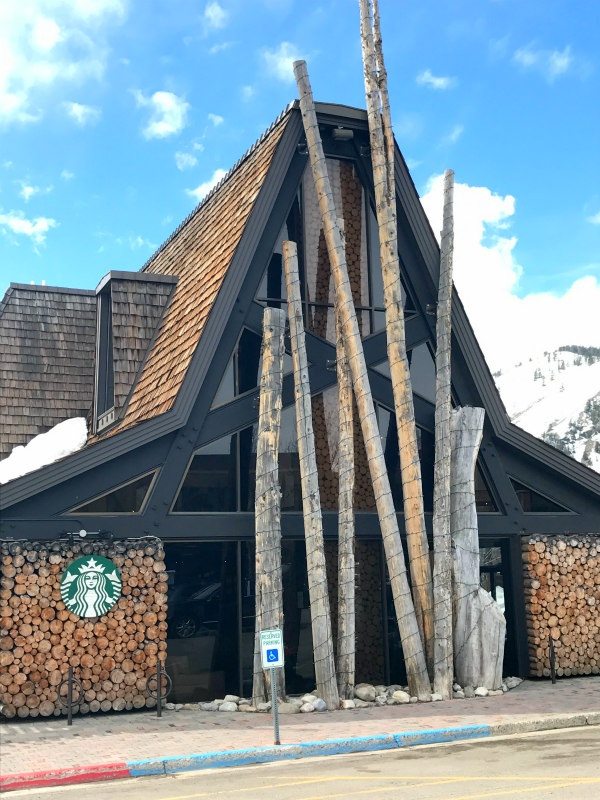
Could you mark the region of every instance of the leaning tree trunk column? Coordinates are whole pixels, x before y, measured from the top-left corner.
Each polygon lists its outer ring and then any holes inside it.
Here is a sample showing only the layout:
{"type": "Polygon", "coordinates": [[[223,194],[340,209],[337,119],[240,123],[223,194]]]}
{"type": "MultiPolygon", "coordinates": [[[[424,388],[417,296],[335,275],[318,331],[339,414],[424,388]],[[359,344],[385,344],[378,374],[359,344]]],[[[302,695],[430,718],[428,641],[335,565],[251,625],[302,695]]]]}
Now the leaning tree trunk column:
{"type": "MultiPolygon", "coordinates": [[[[338,614],[337,637],[337,672],[339,693],[342,698],[350,699],[354,698],[355,672],[355,527],[353,502],[354,498],[354,432],[352,379],[344,342],[340,314],[336,305],[336,343],[339,419],[338,468],[339,479],[338,502],[338,614]]],[[[343,217],[338,220],[341,233],[343,231],[343,217]]]]}
{"type": "Polygon", "coordinates": [[[452,699],[453,671],[452,611],[452,556],[450,522],[451,421],[451,313],[454,227],[453,229],[453,201],[454,173],[448,169],[445,174],[443,219],[437,313],[436,336],[436,390],[433,531],[434,561],[433,579],[435,640],[434,645],[434,691],[446,699],[452,699]]]}
{"type": "Polygon", "coordinates": [[[418,623],[423,635],[428,664],[433,663],[433,602],[431,568],[424,513],[421,473],[410,371],[406,348],[404,316],[397,235],[395,172],[395,151],[386,74],[384,62],[377,0],[359,0],[364,73],[379,239],[379,244],[386,316],[387,347],[396,416],[404,505],[405,525],[415,608],[418,623]]]}
{"type": "Polygon", "coordinates": [[[452,438],[451,493],[451,528],[454,547],[453,581],[455,677],[461,686],[484,687],[491,690],[501,687],[503,657],[506,626],[504,615],[489,593],[480,586],[480,562],[474,482],[474,472],[483,430],[484,410],[479,408],[460,408],[452,412],[451,424],[452,438]]]}
{"type": "MultiPolygon", "coordinates": [[[[260,629],[283,628],[282,576],[281,559],[281,496],[278,473],[278,456],[281,416],[285,318],[284,310],[267,307],[264,311],[263,324],[262,364],[260,384],[256,463],[255,522],[255,634],[253,688],[253,704],[264,700],[270,687],[270,672],[262,670],[258,641],[260,629]]],[[[277,670],[280,696],[285,696],[285,688],[283,670],[277,670]]]]}
{"type": "Polygon", "coordinates": [[[334,653],[324,547],[321,509],[311,405],[310,389],[304,330],[296,244],[286,240],[283,244],[283,259],[287,293],[291,346],[294,374],[296,421],[302,492],[308,582],[310,603],[315,673],[317,690],[330,710],[339,708],[339,697],[336,680],[334,653]]]}
{"type": "Polygon", "coordinates": [[[313,174],[334,281],[343,334],[353,381],[358,413],[365,445],[378,513],[410,689],[412,694],[425,699],[431,691],[423,648],[407,577],[399,530],[377,422],[348,274],[343,243],[339,228],[316,116],[315,109],[305,61],[298,61],[293,64],[300,95],[300,104],[313,174]]]}

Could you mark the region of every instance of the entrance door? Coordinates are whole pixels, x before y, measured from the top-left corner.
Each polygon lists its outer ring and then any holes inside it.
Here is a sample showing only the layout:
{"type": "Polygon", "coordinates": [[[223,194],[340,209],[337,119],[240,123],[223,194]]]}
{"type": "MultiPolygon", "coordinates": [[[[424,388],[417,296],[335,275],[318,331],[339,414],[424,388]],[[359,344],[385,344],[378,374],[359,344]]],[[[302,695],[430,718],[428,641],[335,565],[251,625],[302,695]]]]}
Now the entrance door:
{"type": "Polygon", "coordinates": [[[169,581],[167,670],[173,679],[173,691],[169,699],[178,703],[223,698],[226,693],[239,693],[238,593],[237,542],[209,542],[202,543],[167,544],[165,548],[169,581]]]}

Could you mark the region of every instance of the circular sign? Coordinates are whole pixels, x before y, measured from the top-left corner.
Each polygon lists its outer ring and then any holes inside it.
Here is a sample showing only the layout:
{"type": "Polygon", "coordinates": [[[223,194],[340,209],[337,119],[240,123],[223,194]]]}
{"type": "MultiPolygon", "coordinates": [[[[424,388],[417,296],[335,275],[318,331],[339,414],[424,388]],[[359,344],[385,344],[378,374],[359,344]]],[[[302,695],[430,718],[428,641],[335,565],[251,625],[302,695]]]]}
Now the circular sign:
{"type": "Polygon", "coordinates": [[[106,613],[115,605],[121,594],[122,584],[120,572],[112,561],[102,556],[95,555],[81,557],[73,561],[64,572],[61,578],[61,593],[62,599],[67,609],[81,617],[99,617],[106,613]]]}

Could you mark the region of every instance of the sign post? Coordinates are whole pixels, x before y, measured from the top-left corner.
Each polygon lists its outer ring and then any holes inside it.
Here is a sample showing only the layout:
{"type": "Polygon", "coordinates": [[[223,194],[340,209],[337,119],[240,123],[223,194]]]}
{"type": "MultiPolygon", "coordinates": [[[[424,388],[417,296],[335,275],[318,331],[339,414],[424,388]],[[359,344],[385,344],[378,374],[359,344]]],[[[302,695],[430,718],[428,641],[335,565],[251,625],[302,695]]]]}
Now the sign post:
{"type": "Polygon", "coordinates": [[[284,667],[283,636],[282,631],[278,629],[260,631],[260,641],[262,668],[270,670],[271,694],[271,700],[274,729],[274,745],[280,745],[279,719],[277,686],[277,682],[275,669],[284,667]]]}

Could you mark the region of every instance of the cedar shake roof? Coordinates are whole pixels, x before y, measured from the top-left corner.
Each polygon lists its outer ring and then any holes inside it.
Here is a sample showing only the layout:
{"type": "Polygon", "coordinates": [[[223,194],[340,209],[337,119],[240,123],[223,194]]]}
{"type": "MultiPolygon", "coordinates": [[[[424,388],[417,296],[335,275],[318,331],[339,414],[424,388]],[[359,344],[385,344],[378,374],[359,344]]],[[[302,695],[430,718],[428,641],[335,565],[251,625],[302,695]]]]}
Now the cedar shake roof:
{"type": "Polygon", "coordinates": [[[0,410],[0,458],[7,457],[15,445],[24,445],[32,438],[69,418],[87,415],[93,397],[96,320],[96,298],[94,292],[61,288],[32,286],[12,283],[0,304],[0,384],[2,388],[2,406],[0,410]]]}
{"type": "Polygon", "coordinates": [[[289,108],[161,247],[143,268],[143,272],[176,276],[178,281],[154,341],[138,377],[121,420],[107,431],[109,435],[169,411],[173,406],[213,305],[268,171],[275,152],[290,115],[289,108]]]}

